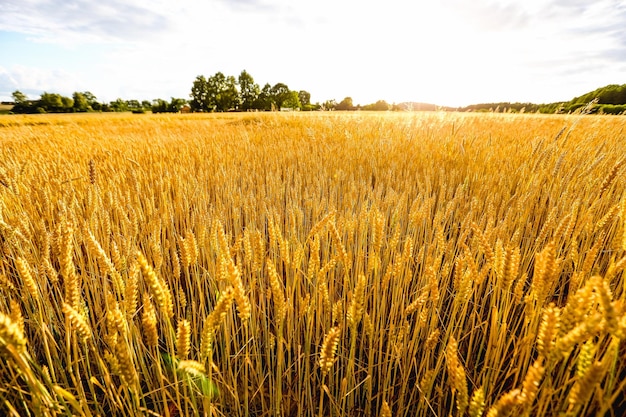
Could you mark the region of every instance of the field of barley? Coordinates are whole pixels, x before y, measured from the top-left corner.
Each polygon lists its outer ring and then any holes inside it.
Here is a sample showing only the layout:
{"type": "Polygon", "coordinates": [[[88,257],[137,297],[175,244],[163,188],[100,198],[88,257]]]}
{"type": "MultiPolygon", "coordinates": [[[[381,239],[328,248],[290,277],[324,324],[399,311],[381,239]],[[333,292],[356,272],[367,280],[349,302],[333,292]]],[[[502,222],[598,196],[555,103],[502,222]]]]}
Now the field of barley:
{"type": "Polygon", "coordinates": [[[614,416],[626,405],[626,283],[626,118],[609,116],[424,113],[327,113],[305,114],[98,115],[0,116],[0,414],[12,416],[432,416],[614,416]]]}

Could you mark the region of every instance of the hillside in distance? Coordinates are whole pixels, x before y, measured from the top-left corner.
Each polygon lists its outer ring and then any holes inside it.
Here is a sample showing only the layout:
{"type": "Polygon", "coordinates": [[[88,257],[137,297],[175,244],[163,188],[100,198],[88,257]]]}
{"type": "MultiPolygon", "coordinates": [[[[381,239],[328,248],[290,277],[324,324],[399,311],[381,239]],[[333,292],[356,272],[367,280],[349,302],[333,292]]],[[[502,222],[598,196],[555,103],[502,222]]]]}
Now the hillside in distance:
{"type": "Polygon", "coordinates": [[[455,109],[461,111],[477,111],[481,112],[494,111],[527,112],[554,113],[568,113],[577,111],[587,113],[610,114],[624,114],[626,111],[626,84],[610,84],[574,98],[566,102],[556,102],[547,104],[498,102],[499,103],[486,103],[474,104],[455,109]]]}
{"type": "Polygon", "coordinates": [[[574,98],[567,102],[544,105],[540,107],[540,111],[547,113],[557,112],[568,113],[583,108],[593,102],[595,103],[590,112],[610,114],[624,114],[626,111],[626,84],[619,85],[617,84],[610,84],[574,98]]]}

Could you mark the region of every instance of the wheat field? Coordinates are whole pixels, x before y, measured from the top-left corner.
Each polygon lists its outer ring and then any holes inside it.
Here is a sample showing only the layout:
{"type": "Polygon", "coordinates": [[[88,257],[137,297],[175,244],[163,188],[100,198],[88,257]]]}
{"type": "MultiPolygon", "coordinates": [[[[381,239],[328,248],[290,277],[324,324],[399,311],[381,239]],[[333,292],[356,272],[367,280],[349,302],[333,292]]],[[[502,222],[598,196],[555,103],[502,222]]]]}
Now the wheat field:
{"type": "Polygon", "coordinates": [[[624,270],[626,263],[626,120],[622,117],[571,115],[420,113],[330,113],[306,114],[90,115],[0,116],[0,414],[14,416],[434,416],[619,415],[626,389],[626,316],[624,270]]]}

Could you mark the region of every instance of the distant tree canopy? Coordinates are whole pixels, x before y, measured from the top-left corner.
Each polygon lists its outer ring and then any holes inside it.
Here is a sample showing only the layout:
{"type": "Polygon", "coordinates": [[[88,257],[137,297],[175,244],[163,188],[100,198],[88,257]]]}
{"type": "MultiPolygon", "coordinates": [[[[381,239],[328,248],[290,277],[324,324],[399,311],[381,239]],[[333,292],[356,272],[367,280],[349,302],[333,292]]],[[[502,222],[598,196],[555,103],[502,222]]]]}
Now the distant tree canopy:
{"type": "Polygon", "coordinates": [[[543,113],[564,113],[577,112],[594,113],[617,114],[624,114],[626,111],[626,84],[621,85],[611,84],[574,98],[567,102],[558,102],[540,106],[539,111],[543,113]]]}
{"type": "Polygon", "coordinates": [[[321,106],[322,109],[325,110],[333,110],[336,108],[337,104],[336,100],[332,99],[324,102],[321,106]]]}
{"type": "Polygon", "coordinates": [[[263,111],[278,110],[285,108],[300,110],[311,110],[319,108],[310,104],[310,93],[306,91],[292,91],[285,83],[278,83],[272,86],[268,82],[261,88],[247,71],[243,70],[238,77],[226,76],[220,72],[208,78],[202,75],[197,76],[192,85],[190,96],[190,105],[192,110],[205,112],[244,111],[256,110],[263,111]]]}
{"type": "Polygon", "coordinates": [[[267,111],[272,110],[273,103],[272,92],[272,88],[270,84],[266,83],[261,90],[253,107],[253,109],[259,110],[263,110],[267,111]]]}
{"type": "Polygon", "coordinates": [[[362,108],[363,110],[378,111],[387,111],[391,109],[393,107],[384,100],[378,100],[376,103],[363,106],[362,108]]]}
{"type": "Polygon", "coordinates": [[[598,104],[622,105],[626,104],[626,84],[622,85],[611,84],[575,98],[570,101],[570,103],[586,104],[598,98],[598,104]]]}
{"type": "Polygon", "coordinates": [[[236,108],[240,101],[239,91],[237,89],[237,80],[232,76],[225,76],[223,73],[219,72],[207,79],[203,76],[198,76],[192,86],[191,94],[192,99],[190,103],[192,111],[202,111],[206,112],[219,111],[226,111],[232,108],[236,108]]]}
{"type": "Polygon", "coordinates": [[[358,110],[375,111],[401,110],[401,106],[391,105],[384,100],[379,100],[374,103],[363,105],[355,105],[353,101],[352,97],[345,97],[342,101],[338,103],[330,102],[325,103],[325,107],[329,107],[341,111],[353,111],[358,110]]]}
{"type": "Polygon", "coordinates": [[[188,103],[190,111],[199,112],[256,111],[274,111],[283,109],[308,111],[315,110],[401,110],[396,105],[392,106],[383,100],[362,107],[354,104],[351,97],[347,97],[338,103],[334,100],[327,100],[323,104],[311,103],[311,94],[305,90],[292,90],[284,83],[266,84],[261,88],[250,74],[244,69],[237,78],[219,72],[207,78],[199,74],[193,82],[189,100],[171,97],[170,101],[159,98],[151,101],[134,99],[126,100],[119,98],[108,103],[102,103],[89,91],[75,92],[69,97],[54,93],[43,92],[38,100],[29,100],[25,94],[18,90],[12,94],[13,104],[12,113],[60,113],[101,111],[102,112],[123,112],[144,113],[148,111],[155,113],[178,113],[188,103]]]}
{"type": "Polygon", "coordinates": [[[345,97],[341,102],[335,105],[335,109],[338,110],[353,110],[356,108],[353,104],[353,99],[350,97],[345,97]]]}
{"type": "Polygon", "coordinates": [[[13,93],[13,113],[47,113],[100,111],[107,112],[124,112],[143,113],[147,111],[154,113],[178,112],[189,103],[189,110],[197,112],[214,112],[258,110],[265,111],[287,109],[298,110],[318,110],[322,106],[310,103],[311,94],[304,90],[296,91],[290,89],[285,83],[265,84],[262,89],[247,71],[243,70],[237,78],[218,72],[208,78],[202,75],[197,76],[193,82],[189,100],[172,97],[170,101],[159,98],[151,101],[127,100],[119,98],[108,103],[100,103],[91,92],[74,92],[71,97],[44,92],[38,100],[29,100],[27,96],[18,90],[13,93]]]}
{"type": "Polygon", "coordinates": [[[14,102],[14,107],[10,110],[14,113],[60,113],[73,112],[98,111],[102,108],[92,93],[88,92],[76,92],[70,97],[63,96],[59,94],[43,92],[38,100],[29,100],[25,94],[17,89],[12,95],[14,102]]]}
{"type": "Polygon", "coordinates": [[[240,106],[241,110],[245,111],[250,110],[255,108],[255,105],[261,92],[259,85],[255,83],[253,77],[244,69],[238,77],[238,82],[240,90],[240,106]]]}
{"type": "Polygon", "coordinates": [[[302,109],[303,106],[302,106],[298,92],[294,91],[289,91],[284,98],[284,100],[281,105],[281,108],[294,109],[302,109]]]}
{"type": "Polygon", "coordinates": [[[191,100],[172,97],[170,101],[159,99],[147,101],[117,99],[108,103],[102,103],[89,91],[75,92],[69,97],[54,93],[43,92],[38,100],[32,100],[19,90],[12,93],[13,103],[11,113],[59,113],[100,111],[105,112],[124,112],[143,113],[150,110],[154,113],[179,112],[187,105],[187,110],[199,112],[252,111],[272,111],[284,109],[309,111],[314,110],[337,110],[352,111],[357,110],[380,111],[442,110],[451,111],[494,112],[521,113],[525,112],[556,113],[571,113],[626,114],[626,85],[611,84],[574,98],[570,101],[545,104],[510,102],[484,103],[454,108],[425,103],[411,102],[389,104],[386,100],[379,100],[374,103],[363,105],[355,105],[352,98],[348,96],[339,102],[333,99],[320,103],[311,104],[311,94],[304,90],[291,90],[285,83],[265,84],[261,87],[247,71],[243,70],[237,78],[218,72],[208,78],[202,75],[197,76],[193,82],[190,94],[191,100]]]}
{"type": "Polygon", "coordinates": [[[100,103],[94,95],[89,91],[83,92],[74,92],[71,98],[56,94],[44,92],[38,100],[30,100],[21,91],[17,90],[12,95],[14,105],[10,112],[17,114],[50,113],[61,113],[84,112],[100,111],[107,112],[125,112],[130,111],[134,113],[144,113],[147,111],[151,111],[155,113],[170,112],[179,112],[182,107],[187,104],[187,100],[180,98],[171,98],[170,102],[160,99],[153,100],[152,102],[146,100],[140,101],[135,99],[125,100],[119,98],[109,103],[100,103]]]}
{"type": "Polygon", "coordinates": [[[524,112],[536,112],[549,114],[554,113],[587,113],[610,114],[625,114],[626,110],[626,84],[622,85],[611,84],[574,98],[566,102],[557,102],[546,104],[520,103],[512,103],[506,102],[475,104],[457,109],[460,111],[524,112]]]}
{"type": "Polygon", "coordinates": [[[187,103],[186,99],[172,97],[169,103],[168,101],[161,99],[155,99],[150,106],[152,113],[178,113],[187,103]]]}
{"type": "Polygon", "coordinates": [[[302,90],[301,89],[298,93],[298,95],[300,102],[303,106],[307,106],[311,104],[310,101],[310,96],[311,96],[309,92],[302,90]]]}
{"type": "Polygon", "coordinates": [[[18,90],[17,90],[11,94],[15,104],[22,104],[28,101],[28,99],[26,95],[20,91],[18,90]]]}

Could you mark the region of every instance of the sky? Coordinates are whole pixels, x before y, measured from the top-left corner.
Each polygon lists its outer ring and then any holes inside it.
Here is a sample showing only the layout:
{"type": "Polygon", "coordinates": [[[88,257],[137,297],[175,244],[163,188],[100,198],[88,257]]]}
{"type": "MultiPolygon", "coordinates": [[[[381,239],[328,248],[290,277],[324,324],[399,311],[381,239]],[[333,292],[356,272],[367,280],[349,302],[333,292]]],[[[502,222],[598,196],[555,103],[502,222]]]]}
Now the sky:
{"type": "Polygon", "coordinates": [[[90,91],[102,102],[124,99],[188,98],[193,81],[199,74],[208,77],[218,72],[237,77],[245,68],[260,86],[282,82],[291,89],[310,91],[312,103],[352,96],[355,104],[369,104],[381,99],[393,103],[412,101],[454,106],[503,101],[545,103],[567,100],[608,84],[626,84],[626,0],[313,0],[0,0],[0,101],[10,100],[12,91],[19,90],[36,100],[43,91],[71,96],[74,91],[90,91]]]}

